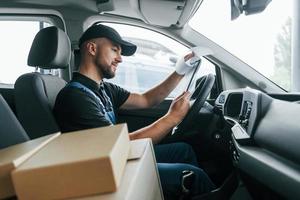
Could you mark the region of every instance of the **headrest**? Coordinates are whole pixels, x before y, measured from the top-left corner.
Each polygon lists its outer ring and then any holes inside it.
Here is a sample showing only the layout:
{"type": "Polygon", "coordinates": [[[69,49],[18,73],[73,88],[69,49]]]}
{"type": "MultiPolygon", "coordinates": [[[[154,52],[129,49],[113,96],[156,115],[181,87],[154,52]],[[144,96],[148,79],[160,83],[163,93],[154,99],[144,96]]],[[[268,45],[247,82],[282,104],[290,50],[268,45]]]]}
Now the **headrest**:
{"type": "Polygon", "coordinates": [[[71,55],[71,46],[69,38],[66,33],[57,27],[52,26],[40,30],[37,34],[34,39],[29,53],[27,62],[29,66],[38,67],[44,69],[55,69],[59,68],[63,69],[67,67],[70,61],[71,55]]]}

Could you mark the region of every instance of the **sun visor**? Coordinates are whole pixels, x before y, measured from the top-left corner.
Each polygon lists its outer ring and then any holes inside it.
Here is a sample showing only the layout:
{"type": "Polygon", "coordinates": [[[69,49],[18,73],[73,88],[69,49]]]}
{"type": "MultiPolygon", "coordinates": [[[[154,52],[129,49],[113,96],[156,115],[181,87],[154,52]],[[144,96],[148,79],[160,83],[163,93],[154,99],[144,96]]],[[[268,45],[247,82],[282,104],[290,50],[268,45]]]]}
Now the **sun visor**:
{"type": "Polygon", "coordinates": [[[137,12],[141,15],[145,22],[154,25],[166,27],[173,25],[180,27],[182,26],[191,18],[198,8],[202,1],[203,0],[150,0],[152,1],[146,0],[131,0],[132,7],[135,7],[137,12]]]}

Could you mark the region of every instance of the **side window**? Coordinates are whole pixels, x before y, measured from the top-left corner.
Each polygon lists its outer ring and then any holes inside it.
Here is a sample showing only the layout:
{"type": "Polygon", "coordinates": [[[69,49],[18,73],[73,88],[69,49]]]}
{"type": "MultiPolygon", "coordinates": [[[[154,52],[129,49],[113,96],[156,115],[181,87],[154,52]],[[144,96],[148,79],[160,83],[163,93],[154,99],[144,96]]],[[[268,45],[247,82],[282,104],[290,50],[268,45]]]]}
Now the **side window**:
{"type": "MultiPolygon", "coordinates": [[[[108,80],[132,92],[136,92],[141,93],[146,91],[160,83],[170,75],[175,69],[175,64],[178,58],[188,52],[189,49],[185,46],[174,40],[162,34],[143,28],[129,25],[110,23],[102,23],[112,27],[117,30],[124,39],[137,45],[137,52],[131,57],[122,56],[123,62],[119,64],[115,78],[108,80]]],[[[214,70],[214,66],[207,60],[203,62],[200,69],[197,73],[196,77],[206,74],[214,70]]],[[[179,95],[186,87],[188,78],[187,76],[169,96],[169,98],[173,98],[179,95]]]]}
{"type": "MultiPolygon", "coordinates": [[[[0,62],[0,86],[13,85],[18,77],[22,74],[35,71],[35,67],[27,67],[27,59],[31,45],[35,35],[40,29],[51,25],[49,23],[37,21],[0,21],[1,32],[0,43],[0,53],[1,57],[0,62]]],[[[50,73],[47,71],[42,71],[41,69],[41,73],[50,73]]]]}

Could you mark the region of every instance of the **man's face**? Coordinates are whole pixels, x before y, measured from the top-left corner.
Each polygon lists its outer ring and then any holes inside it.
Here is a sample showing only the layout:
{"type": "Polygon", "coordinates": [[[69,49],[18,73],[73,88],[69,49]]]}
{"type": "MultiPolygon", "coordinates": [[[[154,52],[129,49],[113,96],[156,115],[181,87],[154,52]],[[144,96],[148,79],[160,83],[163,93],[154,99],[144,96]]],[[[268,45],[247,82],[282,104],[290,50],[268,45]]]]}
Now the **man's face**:
{"type": "Polygon", "coordinates": [[[100,38],[95,40],[96,48],[94,63],[95,63],[96,67],[102,78],[106,78],[109,79],[114,77],[115,75],[116,70],[119,63],[122,62],[121,53],[121,49],[120,45],[114,43],[110,40],[105,38],[100,38]]]}

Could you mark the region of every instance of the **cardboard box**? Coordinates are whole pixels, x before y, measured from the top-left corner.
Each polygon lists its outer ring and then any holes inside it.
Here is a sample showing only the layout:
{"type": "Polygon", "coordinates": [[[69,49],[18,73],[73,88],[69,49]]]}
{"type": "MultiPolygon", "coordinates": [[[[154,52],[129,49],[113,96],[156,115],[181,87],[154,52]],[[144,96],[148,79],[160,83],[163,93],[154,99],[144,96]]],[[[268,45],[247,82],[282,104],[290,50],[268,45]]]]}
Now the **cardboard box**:
{"type": "Polygon", "coordinates": [[[0,150],[0,199],[7,198],[15,195],[14,187],[13,186],[11,176],[11,171],[15,169],[23,162],[39,150],[48,143],[60,135],[60,133],[57,133],[49,135],[29,141],[8,147],[0,150]]]}
{"type": "Polygon", "coordinates": [[[150,139],[141,139],[137,140],[131,141],[131,150],[128,161],[126,165],[124,175],[122,179],[121,184],[117,191],[112,193],[108,193],[100,195],[89,196],[82,198],[76,198],[76,200],[126,200],[159,200],[163,199],[163,193],[162,191],[154,153],[152,143],[150,139]]]}
{"type": "Polygon", "coordinates": [[[24,199],[28,200],[43,199],[61,199],[115,191],[120,183],[128,156],[130,149],[128,132],[126,123],[119,125],[101,128],[97,128],[63,134],[48,144],[37,153],[32,156],[16,169],[12,174],[13,181],[17,195],[20,200],[24,199]]]}

